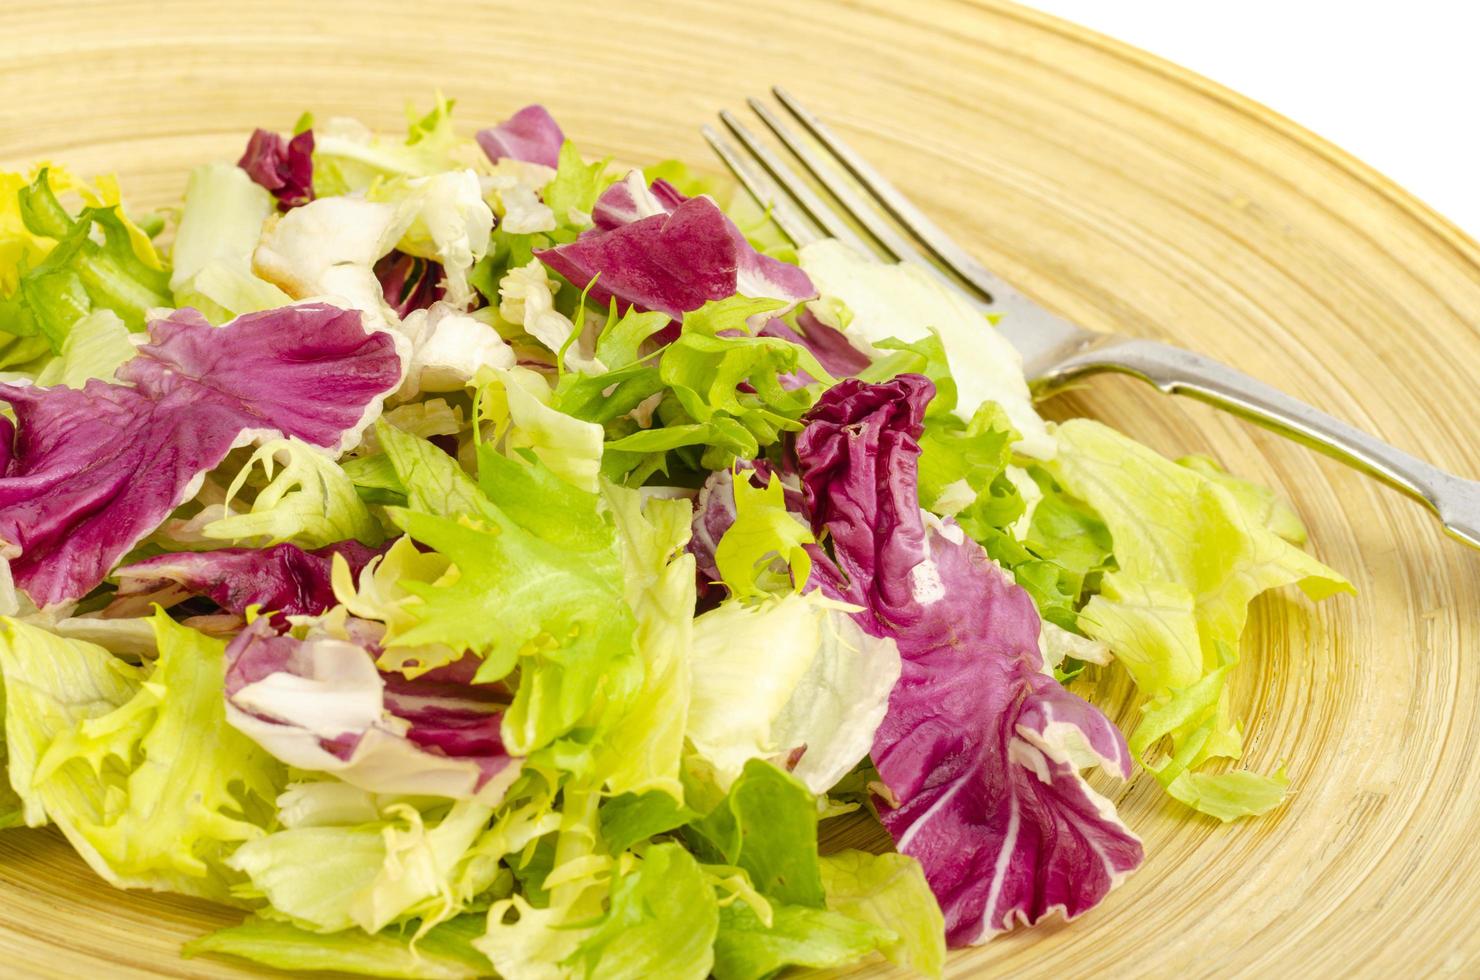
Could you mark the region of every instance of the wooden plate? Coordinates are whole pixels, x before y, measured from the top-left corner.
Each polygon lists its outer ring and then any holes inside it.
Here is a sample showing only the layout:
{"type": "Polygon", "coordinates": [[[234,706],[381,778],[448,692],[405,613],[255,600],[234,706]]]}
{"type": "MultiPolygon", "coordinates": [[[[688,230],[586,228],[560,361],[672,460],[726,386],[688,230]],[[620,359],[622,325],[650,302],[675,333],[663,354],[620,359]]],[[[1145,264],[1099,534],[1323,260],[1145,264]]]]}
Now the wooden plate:
{"type": "MultiPolygon", "coordinates": [[[[86,173],[117,171],[134,205],[176,204],[190,166],[236,155],[254,125],[287,129],[302,109],[356,115],[377,128],[400,127],[405,102],[427,103],[434,88],[456,97],[463,125],[487,124],[530,100],[543,100],[584,147],[636,162],[674,155],[711,165],[696,128],[716,111],[782,82],[813,105],[987,263],[1047,304],[1089,326],[1175,340],[1226,360],[1458,472],[1479,477],[1480,248],[1380,175],[1258,105],[1147,55],[1022,8],[940,0],[893,2],[432,3],[409,0],[265,0],[261,2],[9,0],[0,9],[0,161],[7,170],[47,157],[86,173]]],[[[1050,406],[1052,415],[1093,414],[1168,453],[1211,452],[1231,469],[1282,488],[1309,523],[1316,553],[1351,577],[1361,594],[1315,607],[1285,594],[1256,604],[1236,689],[1255,769],[1288,763],[1295,793],[1276,815],[1224,827],[1176,806],[1145,776],[1115,792],[1123,817],[1146,839],[1146,866],[1083,920],[1016,932],[952,959],[955,975],[1475,975],[1480,969],[1480,760],[1480,555],[1445,540],[1421,508],[1358,475],[1204,408],[1108,378],[1050,406]]],[[[239,917],[229,909],[107,888],[49,831],[0,833],[0,973],[46,976],[246,976],[245,968],[177,957],[180,942],[239,917]]],[[[1119,720],[1133,717],[1123,688],[1107,683],[1119,720]]]]}

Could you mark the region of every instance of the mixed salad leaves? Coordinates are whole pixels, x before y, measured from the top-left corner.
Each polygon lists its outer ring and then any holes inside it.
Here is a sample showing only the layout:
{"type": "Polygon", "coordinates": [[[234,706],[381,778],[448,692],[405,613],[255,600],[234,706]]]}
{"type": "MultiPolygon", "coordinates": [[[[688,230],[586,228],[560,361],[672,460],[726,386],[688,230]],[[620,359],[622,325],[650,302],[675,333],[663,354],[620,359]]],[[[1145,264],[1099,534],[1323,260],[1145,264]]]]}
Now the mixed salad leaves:
{"type": "Polygon", "coordinates": [[[635,171],[586,160],[539,105],[465,139],[442,101],[398,139],[339,118],[253,134],[240,161],[198,167],[172,220],[127,214],[114,179],[84,182],[56,167],[0,176],[0,585],[5,773],[0,826],[53,824],[113,886],[179,892],[241,907],[248,917],[186,947],[296,971],[331,969],[394,977],[766,977],[788,966],[832,967],[877,955],[929,977],[941,973],[946,949],[1096,905],[1144,860],[1141,841],[1084,773],[1095,767],[1122,781],[1142,766],[1182,805],[1224,820],[1269,812],[1286,794],[1285,775],[1237,769],[1243,730],[1227,691],[1251,598],[1290,583],[1317,599],[1350,586],[1304,552],[1301,522],[1276,496],[1197,457],[1172,462],[1093,420],[1048,424],[1036,414],[1014,352],[970,306],[918,269],[877,265],[834,241],[794,249],[753,203],[670,162],[635,171]],[[1124,669],[1144,697],[1128,738],[1078,691],[1080,673],[1124,669]],[[895,850],[821,852],[818,827],[848,812],[879,821],[895,850]]]}

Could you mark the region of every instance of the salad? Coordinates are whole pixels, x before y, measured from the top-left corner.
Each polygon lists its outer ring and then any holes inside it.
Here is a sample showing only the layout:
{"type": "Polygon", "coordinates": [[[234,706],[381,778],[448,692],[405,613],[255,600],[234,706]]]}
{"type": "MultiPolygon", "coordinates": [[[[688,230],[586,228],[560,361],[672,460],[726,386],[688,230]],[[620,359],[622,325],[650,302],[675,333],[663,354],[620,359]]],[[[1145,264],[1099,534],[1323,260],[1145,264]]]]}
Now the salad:
{"type": "Polygon", "coordinates": [[[1281,804],[1286,775],[1238,768],[1243,728],[1228,691],[1251,598],[1292,583],[1316,600],[1351,587],[1304,551],[1302,523],[1277,496],[1198,457],[1171,461],[1094,420],[1047,423],[1036,413],[1014,352],[972,308],[920,270],[877,264],[831,240],[796,250],[751,200],[672,161],[633,170],[586,159],[540,105],[464,138],[441,100],[402,137],[376,135],[354,120],[302,118],[289,136],[258,129],[239,158],[192,171],[178,212],[131,214],[114,178],[81,179],[54,165],[0,178],[0,666],[4,727],[0,827],[54,825],[110,885],[173,892],[240,907],[243,921],[189,943],[184,954],[238,957],[291,971],[336,970],[391,977],[756,977],[877,958],[936,977],[950,948],[1094,907],[1143,862],[1143,844],[1104,792],[1141,769],[1189,816],[1254,817],[1281,804]],[[1103,672],[1126,671],[1139,693],[1126,737],[1084,693],[1103,672]],[[819,852],[819,828],[836,819],[877,821],[892,850],[819,852]]]}

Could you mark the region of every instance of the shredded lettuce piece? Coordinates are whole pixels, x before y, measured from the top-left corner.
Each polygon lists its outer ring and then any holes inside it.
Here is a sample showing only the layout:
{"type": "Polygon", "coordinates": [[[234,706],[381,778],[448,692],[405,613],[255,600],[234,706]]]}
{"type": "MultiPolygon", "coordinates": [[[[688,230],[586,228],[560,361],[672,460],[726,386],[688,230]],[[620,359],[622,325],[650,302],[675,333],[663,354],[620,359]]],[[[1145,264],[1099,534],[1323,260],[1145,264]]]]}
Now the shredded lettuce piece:
{"type": "Polygon", "coordinates": [[[1086,604],[1078,622],[1086,635],[1105,642],[1151,703],[1129,741],[1132,749],[1174,798],[1223,820],[1266,812],[1284,798],[1285,778],[1238,771],[1215,774],[1198,771],[1212,758],[1238,759],[1242,753],[1242,727],[1232,716],[1224,679],[1235,663],[1250,600],[1263,591],[1294,583],[1315,600],[1353,589],[1340,575],[1286,541],[1267,521],[1282,522],[1276,509],[1249,507],[1250,494],[1235,494],[1223,480],[1177,464],[1099,423],[1077,418],[1058,427],[1060,456],[1047,467],[1057,483],[1095,509],[1110,532],[1118,569],[1105,575],[1101,592],[1086,604]],[[1158,761],[1156,749],[1169,738],[1170,756],[1158,761]]]}
{"type": "Polygon", "coordinates": [[[687,736],[697,754],[712,766],[720,789],[729,788],[755,758],[784,762],[813,793],[826,792],[868,753],[902,667],[894,641],[869,636],[847,614],[853,607],[827,600],[815,592],[804,595],[791,594],[750,606],[732,599],[698,617],[693,625],[692,696],[688,711],[687,736]]]}
{"type": "Polygon", "coordinates": [[[636,622],[633,643],[643,665],[643,684],[605,739],[609,761],[603,768],[608,790],[613,794],[659,791],[681,804],[684,798],[679,776],[690,697],[690,665],[693,643],[693,609],[696,603],[695,558],[684,550],[690,535],[690,508],[686,500],[641,499],[639,492],[607,484],[602,496],[614,517],[624,570],[624,596],[636,622]]]}
{"type": "Polygon", "coordinates": [[[859,960],[885,945],[895,941],[895,934],[887,928],[825,909],[791,905],[774,905],[770,924],[764,923],[749,905],[737,902],[720,910],[720,920],[714,948],[714,973],[718,980],[761,980],[788,966],[823,968],[842,966],[859,960]]]}
{"type": "Polygon", "coordinates": [[[220,901],[232,901],[229,856],[239,844],[261,838],[282,776],[279,764],[226,724],[223,699],[224,643],[177,624],[160,610],[152,619],[160,658],[147,678],[92,644],[62,640],[13,620],[5,620],[0,655],[8,696],[6,720],[12,785],[26,802],[28,823],[54,822],[101,877],[118,886],[173,891],[220,901]],[[36,650],[46,650],[52,657],[34,657],[36,650]]]}
{"type": "Polygon", "coordinates": [[[114,201],[105,205],[100,197],[74,217],[67,212],[56,196],[60,187],[51,180],[49,169],[42,169],[29,186],[17,191],[21,218],[29,237],[17,247],[21,260],[45,253],[36,264],[19,273],[14,293],[0,298],[0,331],[18,336],[40,335],[54,352],[60,352],[74,323],[95,309],[110,309],[133,331],[143,330],[148,309],[169,305],[168,272],[164,269],[146,235],[124,217],[116,196],[116,184],[111,185],[114,201]],[[92,237],[96,226],[101,242],[92,237]]]}
{"type": "Polygon", "coordinates": [[[874,854],[856,850],[846,850],[821,857],[820,866],[828,909],[894,933],[894,939],[880,943],[879,949],[890,962],[928,977],[941,977],[945,963],[944,920],[917,859],[897,853],[874,854]]]}
{"type": "Polygon", "coordinates": [[[321,450],[292,438],[272,440],[258,448],[228,486],[222,517],[206,524],[202,532],[208,537],[227,541],[260,543],[268,546],[289,542],[312,549],[351,539],[377,546],[383,538],[380,528],[342,469],[321,450]],[[256,493],[247,513],[231,514],[231,502],[244,488],[258,465],[269,482],[256,493]]]}
{"type": "MultiPolygon", "coordinates": [[[[394,922],[417,917],[425,928],[456,915],[465,903],[452,894],[451,883],[476,857],[470,851],[492,817],[492,807],[466,800],[421,810],[407,801],[386,804],[374,820],[350,825],[316,824],[286,828],[247,842],[228,861],[250,880],[234,889],[240,899],[265,899],[271,904],[262,914],[318,932],[336,932],[356,926],[371,934],[394,922]]],[[[483,887],[491,885],[495,870],[491,863],[478,861],[483,887]]]]}
{"type": "Polygon", "coordinates": [[[240,167],[219,163],[200,166],[191,173],[171,255],[173,267],[169,282],[175,305],[195,307],[214,324],[222,324],[238,315],[286,305],[292,300],[285,292],[252,273],[252,257],[268,216],[276,212],[276,203],[269,192],[257,184],[240,167]]]}
{"type": "Polygon", "coordinates": [[[231,956],[287,971],[338,971],[404,980],[471,980],[488,974],[493,967],[470,943],[483,930],[483,916],[470,914],[448,920],[420,934],[409,926],[370,935],[357,928],[329,934],[304,930],[294,925],[254,916],[236,926],[226,927],[188,943],[182,952],[187,958],[207,954],[231,956]]]}
{"type": "Polygon", "coordinates": [[[315,144],[313,156],[314,188],[319,197],[336,196],[369,189],[376,181],[399,177],[428,176],[469,166],[483,156],[474,140],[457,136],[450,117],[455,103],[439,96],[431,110],[423,116],[410,118],[407,138],[403,141],[376,136],[356,120],[336,116],[314,126],[315,144]]]}
{"type": "Polygon", "coordinates": [[[607,849],[614,854],[618,854],[650,838],[676,830],[698,818],[699,814],[681,803],[672,795],[662,791],[654,790],[639,794],[625,793],[614,797],[601,805],[599,812],[600,832],[607,849]]]}
{"type": "Polygon", "coordinates": [[[805,591],[811,570],[811,559],[806,547],[816,542],[810,530],[786,509],[781,479],[769,476],[764,487],[757,488],[744,475],[732,481],[736,519],[719,541],[713,556],[722,580],[733,596],[740,598],[758,597],[778,591],[805,591]],[[769,574],[773,559],[780,559],[787,567],[790,575],[769,574]],[[768,579],[765,586],[759,584],[761,578],[768,579]]]}
{"type": "Polygon", "coordinates": [[[62,343],[58,356],[50,360],[36,375],[35,384],[43,386],[60,385],[81,389],[89,379],[110,380],[120,366],[134,356],[137,348],[129,341],[130,333],[122,320],[109,309],[96,309],[74,322],[62,343]]]}
{"type": "MultiPolygon", "coordinates": [[[[386,642],[405,645],[439,644],[476,653],[484,659],[477,680],[497,680],[520,666],[520,684],[504,724],[504,740],[512,754],[527,755],[573,728],[585,715],[602,710],[608,701],[595,699],[602,687],[609,702],[626,703],[641,682],[641,666],[633,649],[634,617],[625,600],[622,561],[614,529],[602,512],[600,495],[568,486],[559,498],[526,502],[512,514],[490,500],[476,514],[455,520],[406,508],[388,508],[393,520],[412,537],[448,558],[460,570],[456,580],[438,584],[407,582],[404,587],[422,601],[405,607],[417,623],[388,635],[386,642]]],[[[511,473],[549,473],[539,460],[502,458],[511,473]]],[[[483,462],[492,462],[498,455],[487,451],[483,462]]],[[[522,485],[541,478],[531,474],[522,485]]]]}
{"type": "Polygon", "coordinates": [[[689,828],[690,839],[702,859],[743,869],[761,894],[773,901],[821,909],[826,902],[818,862],[817,823],[819,814],[813,794],[799,780],[766,761],[755,759],[748,761],[721,804],[689,828]]]}
{"type": "Polygon", "coordinates": [[[647,847],[640,858],[627,857],[632,869],[618,875],[612,884],[606,916],[561,965],[570,965],[578,975],[626,980],[659,976],[685,980],[704,980],[714,963],[714,944],[719,925],[719,913],[714,893],[694,858],[677,843],[660,843],[647,847]]]}

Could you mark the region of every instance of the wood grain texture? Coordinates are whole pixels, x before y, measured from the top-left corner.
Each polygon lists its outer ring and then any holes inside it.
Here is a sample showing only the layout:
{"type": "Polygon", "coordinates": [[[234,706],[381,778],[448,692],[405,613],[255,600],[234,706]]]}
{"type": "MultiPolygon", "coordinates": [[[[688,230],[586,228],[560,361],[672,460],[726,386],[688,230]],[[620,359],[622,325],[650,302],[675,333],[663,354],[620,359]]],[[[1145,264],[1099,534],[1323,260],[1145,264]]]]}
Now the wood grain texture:
{"type": "MultiPolygon", "coordinates": [[[[173,0],[10,0],[0,8],[0,163],[8,170],[45,157],[87,173],[118,171],[130,202],[152,208],[176,204],[190,166],[236,155],[254,125],[286,129],[302,109],[357,115],[375,127],[400,127],[402,105],[444,90],[469,128],[539,98],[587,148],[637,162],[673,155],[711,166],[696,128],[715,111],[780,81],[814,106],[987,264],[1054,309],[1090,326],[1176,341],[1216,356],[1462,474],[1479,477],[1480,248],[1380,175],[1260,106],[1152,57],[1019,7],[943,0],[830,2],[548,3],[269,0],[223,5],[173,0]]],[[[1297,503],[1320,557],[1350,575],[1361,594],[1315,606],[1289,595],[1257,602],[1235,686],[1254,769],[1288,763],[1294,795],[1275,815],[1226,827],[1178,808],[1145,776],[1108,790],[1147,846],[1146,866],[1083,920],[1016,932],[951,959],[955,976],[1473,976],[1480,972],[1480,815],[1480,555],[1448,542],[1420,508],[1354,473],[1201,406],[1167,399],[1124,379],[1102,379],[1049,405],[1051,415],[1092,414],[1168,453],[1209,452],[1235,471],[1277,486],[1297,503]]],[[[0,833],[0,975],[242,977],[251,970],[176,956],[179,944],[238,914],[166,896],[117,893],[99,883],[56,835],[41,830],[0,833]]],[[[1124,724],[1136,712],[1125,683],[1108,672],[1093,695],[1124,724]]]]}

